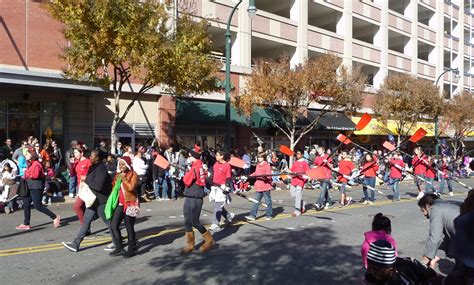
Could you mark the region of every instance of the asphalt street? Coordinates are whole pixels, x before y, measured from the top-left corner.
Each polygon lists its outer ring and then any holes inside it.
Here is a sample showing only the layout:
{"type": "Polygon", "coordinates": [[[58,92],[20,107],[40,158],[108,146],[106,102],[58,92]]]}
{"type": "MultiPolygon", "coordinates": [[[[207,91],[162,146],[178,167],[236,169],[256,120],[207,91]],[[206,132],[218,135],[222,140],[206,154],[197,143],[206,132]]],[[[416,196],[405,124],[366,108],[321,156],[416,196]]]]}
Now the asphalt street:
{"type": "MultiPolygon", "coordinates": [[[[291,217],[293,202],[287,190],[272,191],[274,219],[267,221],[263,219],[264,214],[262,206],[259,213],[261,218],[254,222],[245,222],[244,216],[248,214],[252,204],[241,198],[234,196],[232,204],[226,207],[236,214],[235,222],[213,235],[219,247],[202,255],[198,250],[186,256],[179,254],[185,243],[181,199],[174,201],[156,201],[142,204],[142,212],[135,227],[140,240],[139,254],[133,258],[111,257],[103,249],[111,240],[105,232],[105,224],[99,219],[92,224],[93,235],[84,240],[81,251],[75,253],[68,251],[61,246],[61,241],[72,241],[79,229],[79,223],[73,212],[71,203],[57,203],[48,207],[62,216],[63,222],[60,228],[54,229],[48,217],[32,210],[32,229],[28,231],[18,231],[14,228],[24,220],[22,211],[9,214],[0,214],[0,268],[1,284],[359,284],[363,274],[360,250],[364,232],[370,230],[372,217],[380,211],[392,219],[392,235],[399,245],[399,255],[420,258],[423,252],[429,224],[416,205],[416,192],[413,184],[404,182],[401,186],[402,198],[400,202],[391,202],[391,192],[381,187],[385,195],[377,194],[376,204],[368,207],[358,201],[363,197],[359,187],[352,188],[350,194],[356,201],[353,205],[338,209],[337,204],[329,210],[317,212],[311,207],[319,194],[319,190],[305,190],[304,198],[310,205],[308,212],[297,218],[291,217]]],[[[200,221],[209,226],[212,216],[212,206],[206,198],[200,221]]],[[[455,196],[442,196],[447,200],[463,201],[468,191],[455,183],[455,196]]],[[[450,259],[442,259],[437,270],[441,273],[447,272],[453,264],[450,259]]],[[[339,200],[339,192],[331,192],[332,200],[339,200]]],[[[196,232],[196,242],[198,247],[203,238],[196,232]]],[[[473,180],[462,180],[473,187],[473,180]]]]}

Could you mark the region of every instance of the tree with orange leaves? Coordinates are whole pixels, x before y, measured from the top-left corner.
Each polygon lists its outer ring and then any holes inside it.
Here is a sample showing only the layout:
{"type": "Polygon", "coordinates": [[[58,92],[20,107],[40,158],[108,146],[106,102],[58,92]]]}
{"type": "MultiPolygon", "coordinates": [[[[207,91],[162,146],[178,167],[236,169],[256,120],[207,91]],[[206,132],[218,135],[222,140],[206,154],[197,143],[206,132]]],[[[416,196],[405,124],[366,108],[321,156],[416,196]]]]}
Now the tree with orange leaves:
{"type": "Polygon", "coordinates": [[[457,155],[459,148],[463,145],[463,141],[466,136],[470,132],[474,131],[474,101],[473,94],[469,92],[462,92],[461,94],[455,95],[453,99],[446,104],[443,114],[443,121],[447,123],[454,132],[451,142],[451,144],[454,150],[454,154],[457,155]]]}
{"type": "Polygon", "coordinates": [[[273,114],[271,122],[273,126],[281,131],[289,140],[292,151],[305,134],[312,130],[316,126],[323,115],[329,112],[352,112],[361,106],[362,98],[362,93],[365,87],[366,78],[359,69],[351,71],[341,64],[341,59],[334,54],[327,54],[317,58],[310,59],[304,63],[290,68],[290,61],[288,57],[282,57],[277,60],[270,60],[262,59],[258,60],[241,93],[236,96],[233,102],[237,111],[249,116],[258,108],[266,108],[273,114]],[[305,115],[310,107],[319,109],[322,111],[306,125],[301,126],[299,122],[305,115]]]}

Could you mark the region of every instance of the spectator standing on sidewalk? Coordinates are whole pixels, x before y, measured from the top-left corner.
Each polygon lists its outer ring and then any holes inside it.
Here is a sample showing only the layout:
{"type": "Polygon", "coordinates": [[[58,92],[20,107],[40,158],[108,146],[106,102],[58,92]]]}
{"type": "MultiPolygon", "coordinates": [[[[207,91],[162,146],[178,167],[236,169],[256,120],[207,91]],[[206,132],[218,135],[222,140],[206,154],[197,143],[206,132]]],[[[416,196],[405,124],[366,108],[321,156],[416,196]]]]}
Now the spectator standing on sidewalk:
{"type": "Polygon", "coordinates": [[[65,159],[65,165],[67,169],[69,172],[69,179],[68,188],[69,196],[70,198],[74,198],[76,193],[77,187],[77,178],[72,170],[72,165],[71,165],[74,161],[74,150],[78,144],[77,140],[73,140],[70,144],[70,148],[66,151],[64,159],[65,159]]]}

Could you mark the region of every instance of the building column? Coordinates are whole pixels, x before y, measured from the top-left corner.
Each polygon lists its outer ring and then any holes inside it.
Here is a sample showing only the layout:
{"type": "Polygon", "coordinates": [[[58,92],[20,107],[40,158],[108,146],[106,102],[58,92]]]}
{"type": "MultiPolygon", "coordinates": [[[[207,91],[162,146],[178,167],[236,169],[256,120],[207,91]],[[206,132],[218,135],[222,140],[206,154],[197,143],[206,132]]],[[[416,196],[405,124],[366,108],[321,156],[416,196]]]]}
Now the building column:
{"type": "Polygon", "coordinates": [[[251,20],[248,14],[247,9],[249,5],[249,0],[244,0],[240,5],[236,15],[233,16],[238,18],[238,22],[237,33],[231,47],[231,64],[234,65],[251,68],[251,20]]]}
{"type": "Polygon", "coordinates": [[[294,21],[298,22],[297,37],[297,46],[295,52],[292,57],[290,61],[290,65],[293,66],[306,62],[308,55],[308,0],[293,0],[292,6],[290,10],[290,19],[294,21]]]}
{"type": "Polygon", "coordinates": [[[348,68],[352,69],[352,41],[353,37],[352,30],[352,1],[344,1],[343,13],[336,25],[336,33],[344,36],[344,45],[343,64],[348,68]]]}
{"type": "MultiPolygon", "coordinates": [[[[432,21],[435,26],[436,34],[436,43],[435,50],[431,53],[435,56],[433,63],[436,62],[436,79],[444,70],[444,11],[443,13],[444,5],[444,1],[436,1],[436,12],[433,18],[437,19],[432,21]]],[[[439,86],[440,92],[443,92],[444,80],[441,78],[439,81],[439,86]]]]}
{"type": "MultiPolygon", "coordinates": [[[[465,80],[468,81],[468,77],[465,77],[464,72],[468,72],[470,70],[465,70],[464,67],[464,54],[465,50],[464,41],[464,22],[465,14],[463,10],[463,8],[459,9],[459,17],[458,24],[457,26],[459,39],[458,44],[459,44],[458,49],[459,52],[458,55],[459,66],[458,64],[459,72],[458,87],[457,91],[460,92],[464,90],[464,84],[465,80]]],[[[465,1],[461,1],[461,7],[463,7],[464,7],[463,2],[465,1]]]]}
{"type": "Polygon", "coordinates": [[[404,49],[404,54],[411,56],[411,73],[416,76],[418,73],[418,6],[417,1],[411,0],[407,6],[404,12],[405,16],[411,19],[412,22],[411,27],[411,34],[409,42],[404,49]]]}
{"type": "Polygon", "coordinates": [[[166,147],[176,142],[175,138],[176,116],[176,101],[175,97],[166,95],[160,95],[157,103],[158,111],[158,115],[155,133],[155,136],[159,146],[163,146],[166,147]]]}
{"type": "Polygon", "coordinates": [[[375,2],[381,6],[381,21],[379,29],[374,38],[374,45],[381,48],[381,56],[380,67],[378,71],[374,77],[373,84],[374,88],[379,88],[383,83],[385,79],[388,74],[388,1],[383,0],[379,0],[375,2]]]}

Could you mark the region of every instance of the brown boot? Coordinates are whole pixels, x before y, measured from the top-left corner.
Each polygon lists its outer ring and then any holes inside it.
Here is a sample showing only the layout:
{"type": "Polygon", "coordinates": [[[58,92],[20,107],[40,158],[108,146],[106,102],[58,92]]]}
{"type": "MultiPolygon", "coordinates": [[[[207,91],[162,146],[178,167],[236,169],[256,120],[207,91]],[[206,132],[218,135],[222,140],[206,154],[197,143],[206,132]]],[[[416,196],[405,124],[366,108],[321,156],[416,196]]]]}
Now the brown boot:
{"type": "Polygon", "coordinates": [[[207,231],[203,234],[202,235],[204,240],[204,244],[200,247],[200,252],[203,253],[208,251],[214,248],[215,244],[215,242],[210,232],[208,231],[207,231]]]}
{"type": "Polygon", "coordinates": [[[187,246],[183,248],[181,252],[182,254],[186,254],[192,252],[194,249],[195,243],[195,239],[194,232],[186,232],[187,246]]]}

